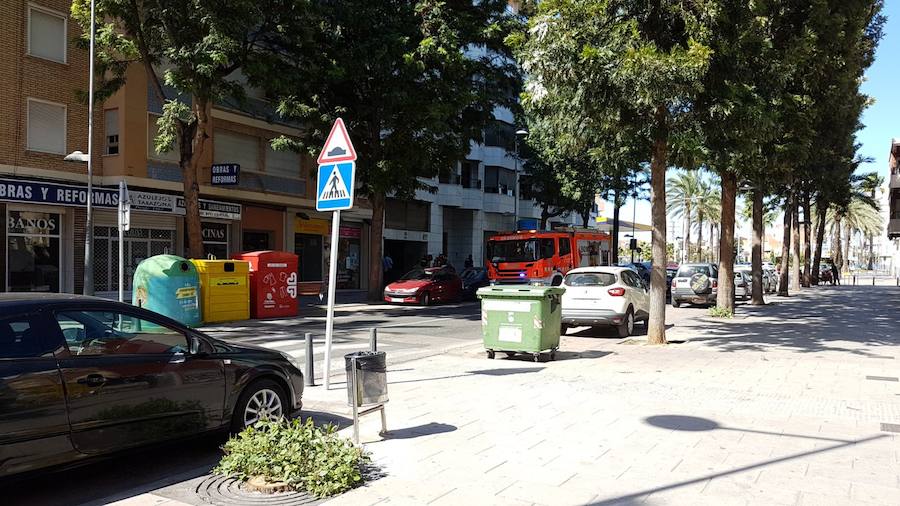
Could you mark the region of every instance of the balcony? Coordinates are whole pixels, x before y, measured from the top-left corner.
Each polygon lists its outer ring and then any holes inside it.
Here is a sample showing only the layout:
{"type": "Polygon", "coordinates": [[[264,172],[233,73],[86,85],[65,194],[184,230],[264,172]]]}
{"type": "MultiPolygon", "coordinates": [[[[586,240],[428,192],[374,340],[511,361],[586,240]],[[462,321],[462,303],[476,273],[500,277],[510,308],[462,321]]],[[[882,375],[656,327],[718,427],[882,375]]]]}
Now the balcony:
{"type": "Polygon", "coordinates": [[[900,219],[889,219],[887,226],[887,233],[889,238],[892,239],[900,238],[900,219]]]}

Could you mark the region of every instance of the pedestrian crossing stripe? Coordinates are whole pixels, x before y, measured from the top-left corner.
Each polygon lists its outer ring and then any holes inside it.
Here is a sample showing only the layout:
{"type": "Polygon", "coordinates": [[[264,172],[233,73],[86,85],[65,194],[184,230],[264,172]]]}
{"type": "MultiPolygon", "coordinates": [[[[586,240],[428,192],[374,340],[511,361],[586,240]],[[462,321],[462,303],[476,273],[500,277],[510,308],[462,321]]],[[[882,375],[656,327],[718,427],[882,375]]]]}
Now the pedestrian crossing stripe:
{"type": "Polygon", "coordinates": [[[335,164],[324,164],[319,166],[316,205],[316,210],[340,210],[352,208],[354,192],[355,162],[344,162],[335,164]]]}

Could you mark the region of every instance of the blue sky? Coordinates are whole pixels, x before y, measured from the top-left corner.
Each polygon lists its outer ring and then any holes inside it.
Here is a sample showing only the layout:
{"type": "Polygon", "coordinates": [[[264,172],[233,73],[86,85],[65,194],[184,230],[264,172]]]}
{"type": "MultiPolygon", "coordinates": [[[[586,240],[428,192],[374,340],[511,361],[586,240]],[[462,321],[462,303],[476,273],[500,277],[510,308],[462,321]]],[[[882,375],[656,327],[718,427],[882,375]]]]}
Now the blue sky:
{"type": "Polygon", "coordinates": [[[887,0],[884,11],[888,19],[884,29],[885,34],[878,48],[875,61],[867,73],[867,80],[862,87],[863,92],[875,99],[875,103],[865,111],[862,121],[865,126],[856,136],[861,145],[860,154],[875,159],[872,163],[861,166],[860,171],[876,171],[885,175],[888,170],[888,157],[891,139],[895,137],[900,138],[900,86],[900,0],[887,0]]]}
{"type": "MultiPolygon", "coordinates": [[[[888,171],[888,157],[891,139],[895,137],[900,138],[900,0],[887,0],[883,13],[887,16],[887,22],[884,28],[884,35],[877,50],[875,61],[866,74],[866,79],[861,90],[876,101],[865,111],[862,120],[864,127],[857,135],[857,140],[861,145],[859,154],[874,159],[871,163],[861,165],[857,172],[866,172],[875,171],[885,176],[888,171]]],[[[638,201],[637,206],[637,223],[650,223],[650,206],[648,201],[638,201]]],[[[633,212],[633,203],[629,202],[621,210],[622,216],[630,220],[633,212]]],[[[607,203],[603,214],[611,217],[613,213],[611,204],[607,203]]],[[[674,230],[669,230],[670,236],[680,230],[677,223],[674,230]]],[[[646,237],[638,237],[642,240],[649,240],[649,233],[645,233],[646,237]]]]}

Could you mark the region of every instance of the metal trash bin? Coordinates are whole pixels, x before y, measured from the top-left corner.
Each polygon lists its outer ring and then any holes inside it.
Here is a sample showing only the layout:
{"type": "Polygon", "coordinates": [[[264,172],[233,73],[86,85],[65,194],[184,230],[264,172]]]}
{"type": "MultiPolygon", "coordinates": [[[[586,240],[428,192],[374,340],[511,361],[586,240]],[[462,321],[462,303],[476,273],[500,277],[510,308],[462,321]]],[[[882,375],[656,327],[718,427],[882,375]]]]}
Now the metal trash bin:
{"type": "Polygon", "coordinates": [[[516,285],[484,287],[478,290],[477,295],[482,301],[483,339],[488,358],[493,359],[497,351],[504,352],[511,356],[517,353],[527,353],[532,355],[535,362],[540,360],[542,352],[549,351],[551,360],[555,359],[555,353],[559,346],[561,329],[561,298],[566,289],[559,287],[516,285]]]}
{"type": "Polygon", "coordinates": [[[359,407],[377,404],[382,404],[388,401],[386,373],[386,352],[359,351],[345,355],[345,369],[347,376],[347,385],[348,405],[359,407]],[[352,368],[354,360],[355,358],[356,368],[356,402],[354,405],[354,390],[352,368]]]}

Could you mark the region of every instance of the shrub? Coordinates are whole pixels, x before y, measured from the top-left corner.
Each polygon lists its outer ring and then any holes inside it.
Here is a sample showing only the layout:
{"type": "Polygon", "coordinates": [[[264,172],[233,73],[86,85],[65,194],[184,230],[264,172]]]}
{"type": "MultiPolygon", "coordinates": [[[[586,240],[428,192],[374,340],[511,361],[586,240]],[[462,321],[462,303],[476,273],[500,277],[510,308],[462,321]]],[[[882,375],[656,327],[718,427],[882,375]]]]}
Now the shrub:
{"type": "Polygon", "coordinates": [[[361,449],[355,446],[348,440],[337,435],[337,428],[330,424],[316,428],[311,418],[304,421],[295,419],[291,421],[279,420],[267,420],[261,421],[229,439],[223,448],[225,454],[215,469],[215,473],[244,480],[260,475],[270,482],[283,482],[295,490],[304,490],[318,497],[326,497],[346,491],[363,481],[362,468],[370,462],[370,457],[361,449]]]}
{"type": "Polygon", "coordinates": [[[726,308],[721,308],[717,306],[714,306],[709,309],[709,316],[716,318],[733,318],[733,312],[726,308]]]}

